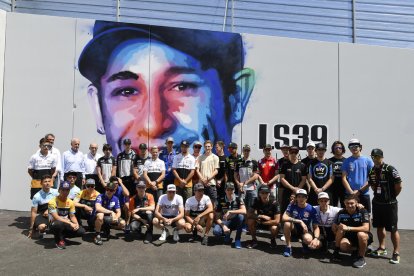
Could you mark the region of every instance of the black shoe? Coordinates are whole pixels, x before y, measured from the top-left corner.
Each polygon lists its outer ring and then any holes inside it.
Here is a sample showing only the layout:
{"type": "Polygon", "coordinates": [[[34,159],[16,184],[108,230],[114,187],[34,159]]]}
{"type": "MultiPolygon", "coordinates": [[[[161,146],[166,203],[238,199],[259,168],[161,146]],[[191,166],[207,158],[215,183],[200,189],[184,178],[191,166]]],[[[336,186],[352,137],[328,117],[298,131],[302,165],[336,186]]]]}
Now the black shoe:
{"type": "Polygon", "coordinates": [[[207,247],[208,243],[208,236],[205,235],[202,239],[202,240],[201,244],[204,245],[206,245],[207,247]]]}
{"type": "Polygon", "coordinates": [[[59,249],[65,249],[66,247],[64,240],[59,241],[57,244],[56,242],[56,247],[59,249]]]}
{"type": "Polygon", "coordinates": [[[358,268],[363,268],[366,264],[364,257],[359,256],[353,264],[353,267],[358,268]]]}
{"type": "Polygon", "coordinates": [[[193,234],[189,239],[188,241],[192,243],[196,242],[198,238],[198,235],[197,234],[193,234]]]}
{"type": "Polygon", "coordinates": [[[342,261],[342,257],[339,252],[340,251],[336,251],[336,249],[331,256],[330,261],[333,262],[340,262],[342,261]]]}
{"type": "Polygon", "coordinates": [[[108,241],[110,238],[110,228],[109,227],[104,229],[103,230],[103,235],[108,241]]]}
{"type": "Polygon", "coordinates": [[[148,231],[147,230],[145,237],[144,242],[143,240],[144,244],[146,244],[151,243],[153,238],[152,233],[148,231]]]}
{"type": "Polygon", "coordinates": [[[125,226],[124,231],[125,234],[130,234],[131,233],[131,229],[130,224],[129,224],[125,226]]]}
{"type": "Polygon", "coordinates": [[[276,239],[275,238],[271,238],[270,241],[270,247],[272,248],[276,248],[277,246],[276,239]]]}
{"type": "Polygon", "coordinates": [[[97,245],[102,245],[103,243],[102,239],[100,235],[96,235],[94,239],[94,243],[97,245]]]}

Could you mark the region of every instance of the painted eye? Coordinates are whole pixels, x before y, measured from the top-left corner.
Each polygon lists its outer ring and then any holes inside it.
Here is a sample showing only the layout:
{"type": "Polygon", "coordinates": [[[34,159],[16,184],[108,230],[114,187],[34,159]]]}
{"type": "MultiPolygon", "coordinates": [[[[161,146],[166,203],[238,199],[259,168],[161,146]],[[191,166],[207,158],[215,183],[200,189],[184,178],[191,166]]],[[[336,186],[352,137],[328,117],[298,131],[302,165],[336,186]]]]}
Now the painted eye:
{"type": "Polygon", "coordinates": [[[139,93],[136,89],[132,88],[121,88],[123,89],[119,89],[114,92],[114,95],[117,96],[122,96],[127,97],[131,96],[136,95],[139,93]]]}
{"type": "Polygon", "coordinates": [[[182,82],[175,85],[170,89],[173,91],[182,91],[195,90],[198,86],[196,84],[188,82],[182,82]]]}

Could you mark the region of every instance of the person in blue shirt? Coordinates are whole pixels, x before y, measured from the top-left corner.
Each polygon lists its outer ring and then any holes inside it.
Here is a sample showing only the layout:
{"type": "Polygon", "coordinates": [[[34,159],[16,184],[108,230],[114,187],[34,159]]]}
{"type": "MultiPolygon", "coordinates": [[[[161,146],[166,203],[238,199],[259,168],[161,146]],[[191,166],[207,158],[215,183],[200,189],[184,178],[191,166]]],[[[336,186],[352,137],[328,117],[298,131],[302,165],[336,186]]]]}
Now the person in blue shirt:
{"type": "Polygon", "coordinates": [[[95,216],[95,226],[96,234],[94,239],[94,243],[98,245],[102,245],[101,231],[102,227],[107,238],[109,240],[111,226],[112,226],[118,229],[124,229],[125,225],[125,221],[121,217],[121,209],[119,199],[114,195],[116,191],[116,183],[111,182],[107,185],[105,194],[100,194],[96,199],[94,214],[95,216]]]}
{"type": "Polygon", "coordinates": [[[159,155],[159,159],[163,160],[165,164],[166,169],[165,173],[165,177],[163,181],[163,192],[165,193],[168,184],[174,184],[174,181],[175,177],[173,173],[172,167],[174,158],[176,156],[176,152],[173,146],[174,146],[174,141],[173,137],[168,137],[165,143],[166,147],[161,151],[159,155]]]}
{"type": "Polygon", "coordinates": [[[365,156],[361,155],[362,147],[361,142],[357,139],[350,139],[348,147],[353,155],[344,160],[342,166],[342,182],[344,186],[346,194],[356,194],[359,198],[359,202],[364,206],[369,213],[371,213],[371,204],[369,192],[368,174],[370,170],[374,167],[373,161],[369,158],[365,156]]]}
{"type": "Polygon", "coordinates": [[[282,220],[284,223],[284,231],[286,246],[283,255],[286,257],[292,256],[291,241],[292,234],[302,239],[303,248],[303,252],[307,253],[309,249],[317,249],[321,247],[320,236],[320,230],[318,226],[318,216],[314,207],[307,203],[308,193],[303,189],[299,189],[296,193],[295,202],[290,203],[283,215],[282,220]]]}

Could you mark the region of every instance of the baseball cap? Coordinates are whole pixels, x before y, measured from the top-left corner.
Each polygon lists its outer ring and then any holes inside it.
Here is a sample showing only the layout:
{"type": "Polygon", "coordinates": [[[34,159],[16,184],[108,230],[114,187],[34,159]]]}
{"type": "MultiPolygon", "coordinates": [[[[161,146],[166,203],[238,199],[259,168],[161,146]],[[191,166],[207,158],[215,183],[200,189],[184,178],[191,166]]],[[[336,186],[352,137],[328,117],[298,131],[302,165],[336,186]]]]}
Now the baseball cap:
{"type": "Polygon", "coordinates": [[[270,193],[270,190],[268,186],[264,185],[263,185],[259,188],[258,192],[259,190],[259,194],[261,192],[270,193]]]}
{"type": "Polygon", "coordinates": [[[194,141],[193,146],[197,145],[202,146],[201,142],[199,141],[194,141]]]}
{"type": "Polygon", "coordinates": [[[296,195],[302,194],[300,195],[306,195],[307,197],[307,191],[303,189],[299,189],[298,191],[297,189],[296,195]]]}
{"type": "Polygon", "coordinates": [[[315,150],[326,150],[327,148],[327,146],[323,143],[317,143],[315,148],[317,149],[315,150]]]}
{"type": "Polygon", "coordinates": [[[286,144],[281,144],[283,145],[279,148],[282,149],[289,149],[290,147],[290,146],[286,144]]]}
{"type": "Polygon", "coordinates": [[[111,189],[115,189],[116,185],[114,182],[109,182],[106,187],[106,188],[111,189]]]}
{"type": "Polygon", "coordinates": [[[249,145],[247,144],[246,143],[243,147],[243,150],[249,150],[250,152],[251,149],[249,145]]]}
{"type": "Polygon", "coordinates": [[[230,144],[229,142],[228,148],[232,148],[237,149],[238,147],[237,143],[231,142],[230,144]]]}
{"type": "Polygon", "coordinates": [[[95,185],[95,180],[90,178],[91,179],[87,179],[85,185],[95,185]]]}
{"type": "Polygon", "coordinates": [[[169,184],[167,187],[167,191],[174,191],[175,193],[176,190],[176,186],[173,184],[169,184]]]}
{"type": "Polygon", "coordinates": [[[306,148],[311,147],[315,148],[316,147],[314,142],[309,142],[308,144],[307,142],[306,148]]]}
{"type": "Polygon", "coordinates": [[[128,138],[127,138],[123,140],[123,144],[126,145],[130,145],[131,144],[131,140],[128,138]]]}
{"type": "Polygon", "coordinates": [[[289,152],[292,153],[298,153],[299,152],[299,148],[295,146],[293,146],[289,148],[289,152]]]}
{"type": "Polygon", "coordinates": [[[77,176],[77,172],[76,172],[72,170],[65,173],[67,176],[77,176]]]}
{"type": "Polygon", "coordinates": [[[323,199],[321,198],[329,199],[329,197],[328,193],[324,192],[320,192],[318,195],[318,199],[323,199]]]}
{"type": "Polygon", "coordinates": [[[167,138],[165,143],[172,142],[174,142],[173,136],[172,138],[171,136],[167,138]]]}
{"type": "Polygon", "coordinates": [[[181,143],[181,146],[189,147],[189,142],[187,140],[183,140],[181,143]]]}
{"type": "Polygon", "coordinates": [[[136,188],[140,188],[141,187],[145,188],[146,186],[145,182],[141,180],[142,181],[140,181],[136,184],[136,188]]]}
{"type": "Polygon", "coordinates": [[[266,144],[264,147],[264,149],[272,149],[272,146],[270,144],[266,144]]]}
{"type": "Polygon", "coordinates": [[[139,146],[139,149],[147,149],[147,145],[145,143],[141,143],[139,146]]]}
{"type": "Polygon", "coordinates": [[[225,189],[233,189],[234,191],[235,187],[233,182],[227,182],[225,185],[225,189]]]}
{"type": "Polygon", "coordinates": [[[361,145],[360,141],[358,139],[354,138],[350,140],[348,144],[348,146],[359,145],[361,145]]]}
{"type": "Polygon", "coordinates": [[[202,183],[198,183],[194,185],[194,190],[196,191],[200,190],[204,190],[205,188],[203,184],[202,183]]]}
{"type": "Polygon", "coordinates": [[[65,181],[64,181],[60,184],[59,189],[69,190],[71,189],[70,184],[69,182],[65,181]]]}
{"type": "Polygon", "coordinates": [[[377,148],[373,149],[371,152],[371,156],[376,156],[383,157],[383,151],[381,149],[377,148]]]}

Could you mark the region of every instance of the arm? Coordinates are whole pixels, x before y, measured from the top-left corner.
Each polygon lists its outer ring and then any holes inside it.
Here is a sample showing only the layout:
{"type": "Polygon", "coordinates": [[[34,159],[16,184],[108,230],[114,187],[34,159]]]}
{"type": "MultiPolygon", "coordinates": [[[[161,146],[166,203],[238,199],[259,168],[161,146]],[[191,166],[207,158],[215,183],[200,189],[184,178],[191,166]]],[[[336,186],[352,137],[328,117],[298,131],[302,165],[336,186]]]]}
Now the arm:
{"type": "Polygon", "coordinates": [[[30,169],[29,167],[28,172],[28,173],[33,180],[33,169],[30,169]]]}
{"type": "Polygon", "coordinates": [[[353,191],[350,186],[349,182],[347,180],[347,173],[348,172],[344,171],[342,173],[342,183],[346,191],[351,194],[353,193],[353,191]]]}
{"type": "Polygon", "coordinates": [[[234,181],[235,183],[239,188],[241,192],[243,189],[243,183],[240,182],[240,178],[239,174],[237,170],[235,170],[234,175],[234,181]]]}
{"type": "Polygon", "coordinates": [[[333,184],[334,176],[331,176],[327,182],[325,183],[321,189],[323,190],[321,191],[325,191],[333,184]]]}
{"type": "MultiPolygon", "coordinates": [[[[274,217],[269,220],[263,221],[262,222],[263,225],[278,225],[280,222],[281,216],[280,214],[276,214],[274,217]]],[[[260,219],[260,216],[259,217],[260,219]]]]}
{"type": "Polygon", "coordinates": [[[121,178],[118,178],[118,181],[122,188],[122,193],[124,197],[128,197],[130,195],[128,190],[124,185],[121,178]]]}
{"type": "Polygon", "coordinates": [[[194,219],[192,223],[198,224],[200,219],[206,215],[212,212],[213,212],[213,207],[212,203],[209,203],[207,206],[206,210],[205,210],[201,213],[195,218],[194,219]]]}
{"type": "MultiPolygon", "coordinates": [[[[280,174],[280,180],[283,186],[288,189],[293,190],[291,191],[295,192],[297,188],[293,186],[285,179],[285,175],[284,174],[280,174]]],[[[302,178],[301,184],[303,182],[304,182],[302,178]]],[[[307,178],[305,177],[304,177],[305,179],[307,178]]]]}
{"type": "Polygon", "coordinates": [[[97,171],[97,174],[100,181],[103,187],[107,186],[106,185],[106,184],[103,178],[102,171],[101,167],[99,166],[96,167],[97,171]]]}
{"type": "Polygon", "coordinates": [[[161,174],[157,179],[155,182],[156,182],[156,185],[162,182],[165,177],[165,170],[163,170],[161,174]]]}
{"type": "Polygon", "coordinates": [[[246,208],[244,204],[242,204],[238,210],[230,210],[229,209],[228,214],[240,214],[245,215],[246,213],[246,208]]]}
{"type": "Polygon", "coordinates": [[[395,196],[397,197],[400,193],[402,189],[402,182],[395,184],[395,196]]]}
{"type": "Polygon", "coordinates": [[[342,223],[337,226],[337,229],[346,232],[369,232],[369,224],[370,223],[366,222],[361,225],[363,226],[356,227],[352,227],[342,224],[342,223]]]}
{"type": "Polygon", "coordinates": [[[171,222],[176,222],[184,217],[184,207],[182,206],[180,207],[179,208],[179,212],[178,216],[177,216],[171,220],[173,221],[171,222]]]}
{"type": "Polygon", "coordinates": [[[207,178],[207,182],[209,182],[215,178],[215,177],[218,173],[217,167],[213,172],[211,176],[207,178]]]}
{"type": "Polygon", "coordinates": [[[29,232],[27,237],[30,238],[32,237],[32,234],[35,220],[37,213],[37,207],[32,207],[31,210],[31,214],[30,223],[29,232]]]}
{"type": "Polygon", "coordinates": [[[309,173],[307,178],[308,182],[313,190],[315,190],[313,191],[317,194],[319,193],[318,189],[319,190],[315,183],[314,182],[312,178],[311,173],[309,173]]]}
{"type": "Polygon", "coordinates": [[[161,215],[160,210],[160,206],[158,203],[155,208],[154,214],[156,218],[157,218],[161,221],[163,221],[166,219],[161,215]]]}
{"type": "Polygon", "coordinates": [[[95,206],[95,208],[96,212],[106,214],[113,214],[115,213],[103,207],[100,203],[96,203],[95,206]]]}
{"type": "Polygon", "coordinates": [[[245,185],[249,184],[257,180],[259,176],[257,172],[254,172],[252,176],[245,182],[245,185]]]}

